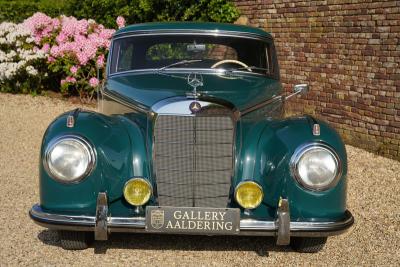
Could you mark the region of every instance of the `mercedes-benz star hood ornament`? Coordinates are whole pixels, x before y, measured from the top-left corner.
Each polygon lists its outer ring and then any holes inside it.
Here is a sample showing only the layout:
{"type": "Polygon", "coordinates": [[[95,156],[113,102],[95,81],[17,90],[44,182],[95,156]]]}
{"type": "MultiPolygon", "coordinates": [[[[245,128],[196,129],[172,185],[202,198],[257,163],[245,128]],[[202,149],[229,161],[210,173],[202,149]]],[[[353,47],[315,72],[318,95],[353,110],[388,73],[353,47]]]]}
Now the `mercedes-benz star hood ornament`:
{"type": "Polygon", "coordinates": [[[199,102],[197,100],[198,95],[197,92],[197,87],[202,86],[203,86],[203,78],[201,74],[195,73],[190,73],[187,78],[187,84],[194,88],[192,93],[194,98],[194,100],[191,104],[190,102],[189,108],[192,113],[196,113],[200,111],[201,110],[201,106],[199,102]]]}

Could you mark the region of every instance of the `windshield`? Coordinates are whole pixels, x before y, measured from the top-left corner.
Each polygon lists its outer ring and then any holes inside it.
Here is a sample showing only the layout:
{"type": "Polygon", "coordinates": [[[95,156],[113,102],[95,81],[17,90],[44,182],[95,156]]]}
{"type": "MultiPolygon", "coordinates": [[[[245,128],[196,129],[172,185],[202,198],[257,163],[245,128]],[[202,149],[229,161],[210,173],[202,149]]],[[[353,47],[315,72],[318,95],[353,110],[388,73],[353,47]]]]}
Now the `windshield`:
{"type": "Polygon", "coordinates": [[[115,40],[113,44],[110,71],[112,73],[135,70],[151,69],[157,71],[168,69],[218,69],[243,71],[269,75],[273,72],[271,61],[270,44],[264,41],[240,37],[185,35],[172,35],[155,35],[127,37],[115,40]]]}

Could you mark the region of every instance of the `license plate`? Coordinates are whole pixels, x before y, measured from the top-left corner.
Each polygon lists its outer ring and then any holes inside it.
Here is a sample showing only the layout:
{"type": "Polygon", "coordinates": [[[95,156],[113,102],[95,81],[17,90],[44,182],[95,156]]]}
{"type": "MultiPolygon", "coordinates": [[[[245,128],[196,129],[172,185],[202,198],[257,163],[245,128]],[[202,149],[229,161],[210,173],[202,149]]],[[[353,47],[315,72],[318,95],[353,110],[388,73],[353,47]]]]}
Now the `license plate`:
{"type": "Polygon", "coordinates": [[[237,234],[240,230],[240,209],[222,208],[183,207],[166,207],[148,206],[146,209],[146,231],[152,232],[169,233],[191,233],[214,234],[237,234]]]}

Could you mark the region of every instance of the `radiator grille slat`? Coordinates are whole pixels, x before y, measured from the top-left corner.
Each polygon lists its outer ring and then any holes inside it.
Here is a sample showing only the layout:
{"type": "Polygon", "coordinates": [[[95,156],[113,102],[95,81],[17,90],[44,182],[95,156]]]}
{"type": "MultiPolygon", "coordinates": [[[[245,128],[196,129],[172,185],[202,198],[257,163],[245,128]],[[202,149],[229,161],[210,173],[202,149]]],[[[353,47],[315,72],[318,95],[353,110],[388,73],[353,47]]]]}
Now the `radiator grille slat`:
{"type": "Polygon", "coordinates": [[[234,126],[231,117],[226,115],[210,116],[193,116],[159,115],[156,120],[154,131],[154,145],[155,167],[159,205],[178,206],[221,207],[227,207],[231,181],[233,157],[234,126]]]}

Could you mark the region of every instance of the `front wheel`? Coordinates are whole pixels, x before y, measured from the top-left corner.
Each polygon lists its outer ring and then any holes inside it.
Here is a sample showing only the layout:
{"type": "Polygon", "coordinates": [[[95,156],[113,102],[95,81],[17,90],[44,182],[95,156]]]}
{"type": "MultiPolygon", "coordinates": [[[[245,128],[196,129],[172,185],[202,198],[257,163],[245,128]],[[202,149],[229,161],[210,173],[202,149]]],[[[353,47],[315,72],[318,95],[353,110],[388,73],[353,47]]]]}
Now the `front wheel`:
{"type": "Polygon", "coordinates": [[[87,249],[91,240],[90,235],[92,233],[76,231],[58,231],[59,235],[61,246],[63,249],[70,250],[80,250],[87,249]]]}
{"type": "Polygon", "coordinates": [[[291,239],[290,246],[295,250],[299,252],[306,253],[316,253],[322,250],[327,241],[327,237],[292,237],[291,239]]]}

